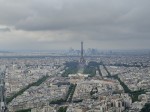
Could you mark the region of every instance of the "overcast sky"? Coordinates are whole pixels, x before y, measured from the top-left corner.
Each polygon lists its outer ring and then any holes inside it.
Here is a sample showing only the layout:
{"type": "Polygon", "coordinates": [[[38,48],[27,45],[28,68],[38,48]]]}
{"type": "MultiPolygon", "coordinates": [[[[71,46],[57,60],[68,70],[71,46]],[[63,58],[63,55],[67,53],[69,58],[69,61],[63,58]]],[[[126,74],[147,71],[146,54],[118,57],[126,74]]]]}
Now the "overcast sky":
{"type": "Polygon", "coordinates": [[[150,49],[150,0],[0,0],[0,50],[40,50],[63,49],[67,49],[71,48],[79,49],[80,45],[80,41],[84,41],[85,48],[110,49],[150,49]]]}

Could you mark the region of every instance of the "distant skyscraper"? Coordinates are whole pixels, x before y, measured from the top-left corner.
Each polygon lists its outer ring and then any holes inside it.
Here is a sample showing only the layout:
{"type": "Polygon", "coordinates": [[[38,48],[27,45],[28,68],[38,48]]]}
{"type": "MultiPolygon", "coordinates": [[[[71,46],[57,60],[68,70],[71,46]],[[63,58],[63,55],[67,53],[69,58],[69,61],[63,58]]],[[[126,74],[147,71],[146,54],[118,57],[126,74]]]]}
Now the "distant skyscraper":
{"type": "Polygon", "coordinates": [[[85,60],[83,54],[84,53],[83,50],[84,52],[83,47],[83,42],[81,42],[81,55],[80,60],[80,64],[84,65],[85,64],[85,60]]]}

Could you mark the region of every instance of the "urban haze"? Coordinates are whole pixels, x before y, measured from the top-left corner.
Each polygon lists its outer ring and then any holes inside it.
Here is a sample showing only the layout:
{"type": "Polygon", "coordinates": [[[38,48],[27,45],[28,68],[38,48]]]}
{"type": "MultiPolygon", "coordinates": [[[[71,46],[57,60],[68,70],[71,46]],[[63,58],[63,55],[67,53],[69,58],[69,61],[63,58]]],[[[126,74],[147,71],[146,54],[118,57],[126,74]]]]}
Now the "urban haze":
{"type": "Polygon", "coordinates": [[[150,0],[0,0],[0,112],[150,112],[150,31],[150,0]]]}

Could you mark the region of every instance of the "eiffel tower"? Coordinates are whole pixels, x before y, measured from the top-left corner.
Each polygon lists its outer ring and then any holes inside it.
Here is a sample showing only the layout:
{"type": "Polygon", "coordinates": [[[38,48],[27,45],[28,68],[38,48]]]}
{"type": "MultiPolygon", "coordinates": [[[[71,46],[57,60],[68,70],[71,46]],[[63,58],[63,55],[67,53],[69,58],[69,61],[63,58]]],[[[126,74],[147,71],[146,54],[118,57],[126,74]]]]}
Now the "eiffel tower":
{"type": "Polygon", "coordinates": [[[81,55],[80,60],[80,64],[84,66],[85,64],[85,60],[83,54],[83,50],[84,52],[83,47],[83,42],[81,42],[81,55]]]}

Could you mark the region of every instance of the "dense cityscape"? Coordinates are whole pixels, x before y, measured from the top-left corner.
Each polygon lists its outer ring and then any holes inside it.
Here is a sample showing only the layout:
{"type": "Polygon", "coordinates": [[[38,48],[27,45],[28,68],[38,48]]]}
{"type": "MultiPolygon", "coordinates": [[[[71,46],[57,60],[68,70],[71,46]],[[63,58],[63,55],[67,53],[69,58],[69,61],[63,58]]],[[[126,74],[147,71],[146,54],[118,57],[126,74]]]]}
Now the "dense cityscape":
{"type": "Polygon", "coordinates": [[[150,0],[0,0],[0,112],[150,112],[150,0]]]}
{"type": "Polygon", "coordinates": [[[81,42],[81,56],[16,56],[0,57],[1,69],[1,111],[18,112],[140,112],[144,110],[149,105],[150,99],[150,58],[149,54],[141,54],[133,55],[129,54],[123,55],[119,54],[115,55],[111,53],[106,55],[84,56],[83,42],[81,42]]]}

